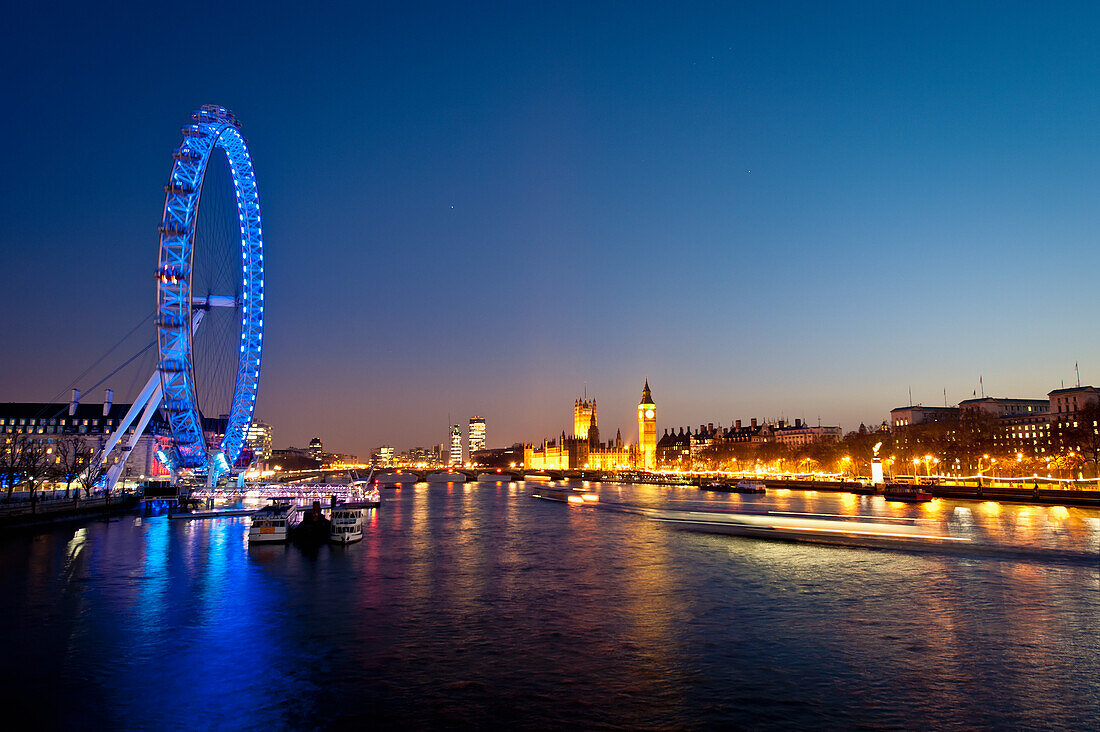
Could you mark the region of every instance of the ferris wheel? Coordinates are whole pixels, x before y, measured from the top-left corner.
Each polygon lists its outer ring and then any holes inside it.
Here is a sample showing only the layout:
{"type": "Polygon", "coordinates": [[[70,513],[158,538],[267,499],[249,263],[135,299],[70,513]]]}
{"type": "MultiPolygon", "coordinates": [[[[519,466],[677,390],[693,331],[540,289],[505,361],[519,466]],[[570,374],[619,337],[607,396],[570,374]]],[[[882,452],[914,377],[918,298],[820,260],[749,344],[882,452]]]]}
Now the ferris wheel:
{"type": "Polygon", "coordinates": [[[239,122],[227,108],[204,104],[182,129],[182,141],[174,153],[159,233],[156,306],[158,367],[103,451],[108,456],[136,419],[136,424],[121,459],[106,472],[109,488],[122,472],[122,463],[158,408],[162,408],[171,430],[171,446],[156,453],[175,481],[180,477],[203,478],[209,486],[238,466],[254,412],[261,362],[264,303],[262,224],[253,164],[239,122]]]}
{"type": "Polygon", "coordinates": [[[254,169],[245,140],[233,113],[222,107],[206,104],[192,115],[192,124],[183,127],[183,142],[173,154],[174,162],[168,185],[160,233],[157,298],[158,370],[163,391],[163,407],[171,427],[174,444],[168,467],[200,473],[227,473],[239,457],[252,420],[260,371],[264,305],[262,227],[254,169]],[[231,175],[239,233],[239,273],[232,292],[202,292],[197,289],[196,242],[197,221],[211,155],[216,149],[224,152],[231,175]],[[239,350],[223,436],[219,444],[207,445],[197,391],[197,372],[208,364],[196,363],[195,334],[201,320],[216,307],[232,310],[239,325],[239,350]]]}

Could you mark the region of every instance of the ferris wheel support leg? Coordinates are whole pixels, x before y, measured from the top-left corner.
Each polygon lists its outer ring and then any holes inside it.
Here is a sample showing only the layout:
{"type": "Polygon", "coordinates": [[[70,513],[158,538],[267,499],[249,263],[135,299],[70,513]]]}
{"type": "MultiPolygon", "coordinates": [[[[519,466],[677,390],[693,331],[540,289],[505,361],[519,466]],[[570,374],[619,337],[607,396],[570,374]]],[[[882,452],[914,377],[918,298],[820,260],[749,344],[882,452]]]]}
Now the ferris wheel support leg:
{"type": "MultiPolygon", "coordinates": [[[[106,462],[122,437],[131,426],[139,412],[141,416],[123,450],[118,462],[110,466],[106,472],[106,490],[111,491],[124,470],[127,461],[135,445],[142,435],[161,402],[163,388],[159,369],[154,371],[150,378],[101,452],[101,459],[106,462]]],[[[194,313],[192,319],[192,336],[196,332],[205,311],[199,310],[194,313]]],[[[170,479],[172,484],[176,484],[177,476],[175,469],[170,469],[170,479]]]]}
{"type": "Polygon", "coordinates": [[[154,372],[109,439],[100,454],[100,459],[104,462],[108,461],[119,442],[133,423],[138,414],[142,415],[138,426],[134,431],[118,462],[110,466],[105,473],[107,491],[112,490],[123,470],[137,438],[142,434],[153,412],[160,403],[162,393],[159,372],[154,372]]]}
{"type": "Polygon", "coordinates": [[[157,381],[152,393],[146,401],[140,418],[122,451],[119,461],[110,467],[107,473],[106,490],[111,491],[124,469],[125,465],[137,442],[142,437],[147,426],[160,404],[162,393],[162,388],[159,382],[159,373],[154,373],[153,379],[157,381]]]}
{"type": "MultiPolygon", "coordinates": [[[[117,445],[119,441],[153,395],[154,390],[159,391],[160,383],[159,371],[154,372],[111,436],[102,451],[102,457],[105,461],[117,445]]],[[[159,392],[157,398],[158,404],[160,397],[159,392]]]]}

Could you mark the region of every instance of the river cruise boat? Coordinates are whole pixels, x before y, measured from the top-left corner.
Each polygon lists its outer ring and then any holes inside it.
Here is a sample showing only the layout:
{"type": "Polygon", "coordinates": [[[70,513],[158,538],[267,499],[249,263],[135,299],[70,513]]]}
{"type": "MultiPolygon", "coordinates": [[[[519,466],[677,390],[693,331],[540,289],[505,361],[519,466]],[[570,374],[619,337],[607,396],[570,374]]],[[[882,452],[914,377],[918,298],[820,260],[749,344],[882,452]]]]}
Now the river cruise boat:
{"type": "Polygon", "coordinates": [[[250,543],[283,543],[287,542],[297,516],[296,508],[288,497],[272,498],[272,504],[256,511],[252,516],[248,539],[250,543]]]}
{"type": "Polygon", "coordinates": [[[890,501],[896,501],[912,503],[924,503],[932,500],[933,495],[919,485],[909,485],[903,484],[891,483],[885,485],[883,489],[883,494],[886,499],[890,501]]]}
{"type": "Polygon", "coordinates": [[[332,543],[347,544],[363,540],[363,517],[364,511],[361,507],[344,504],[339,504],[332,509],[331,515],[329,539],[332,543]]]}
{"type": "Polygon", "coordinates": [[[530,495],[534,498],[549,501],[573,504],[595,503],[599,501],[597,493],[572,488],[567,485],[555,485],[538,486],[530,495]]]}
{"type": "Polygon", "coordinates": [[[701,486],[701,490],[717,492],[752,494],[761,494],[766,493],[766,488],[764,484],[760,482],[743,481],[733,484],[722,481],[714,481],[701,486]]]}
{"type": "Polygon", "coordinates": [[[946,547],[970,544],[969,538],[934,532],[916,524],[877,520],[872,517],[862,517],[856,520],[826,516],[794,515],[786,513],[744,514],[718,512],[653,509],[642,509],[642,514],[673,529],[688,531],[765,539],[863,547],[941,550],[946,547]]]}

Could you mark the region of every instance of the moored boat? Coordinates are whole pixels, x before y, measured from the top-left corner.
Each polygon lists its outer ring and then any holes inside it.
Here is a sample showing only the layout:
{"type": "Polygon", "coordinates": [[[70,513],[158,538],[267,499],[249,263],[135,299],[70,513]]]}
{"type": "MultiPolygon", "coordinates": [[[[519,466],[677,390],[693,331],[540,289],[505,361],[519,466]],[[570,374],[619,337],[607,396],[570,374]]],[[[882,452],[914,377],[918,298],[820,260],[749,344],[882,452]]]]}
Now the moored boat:
{"type": "Polygon", "coordinates": [[[358,541],[363,538],[363,508],[347,504],[339,504],[332,509],[332,515],[330,521],[330,529],[329,540],[335,543],[346,544],[358,541]]]}
{"type": "Polygon", "coordinates": [[[249,543],[285,543],[288,539],[297,514],[294,506],[287,497],[271,498],[272,504],[262,508],[252,514],[248,537],[249,543]]]}
{"type": "Polygon", "coordinates": [[[701,490],[705,490],[717,492],[724,492],[748,494],[761,494],[766,493],[766,487],[762,482],[746,481],[741,481],[735,484],[731,484],[723,481],[713,481],[705,485],[701,486],[701,490]]]}
{"type": "Polygon", "coordinates": [[[329,538],[331,521],[323,515],[320,501],[314,500],[310,510],[305,512],[300,521],[290,528],[290,536],[296,544],[311,545],[323,543],[329,538]]]}
{"type": "Polygon", "coordinates": [[[887,500],[914,503],[921,503],[931,501],[933,496],[921,486],[895,483],[886,483],[883,488],[883,495],[887,500]]]}

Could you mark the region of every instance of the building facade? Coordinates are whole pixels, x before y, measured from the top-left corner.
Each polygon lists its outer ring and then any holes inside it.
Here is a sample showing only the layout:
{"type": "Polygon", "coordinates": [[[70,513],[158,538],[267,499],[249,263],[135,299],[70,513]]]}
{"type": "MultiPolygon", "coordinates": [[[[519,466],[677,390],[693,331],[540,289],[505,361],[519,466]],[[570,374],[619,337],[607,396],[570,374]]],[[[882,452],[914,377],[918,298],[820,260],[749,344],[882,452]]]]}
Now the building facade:
{"type": "MultiPolygon", "coordinates": [[[[9,450],[17,435],[21,435],[50,449],[65,440],[79,440],[82,448],[97,453],[103,449],[130,408],[131,404],[114,404],[109,399],[101,403],[0,403],[0,450],[9,450]]],[[[168,478],[168,472],[157,458],[157,452],[168,447],[170,443],[170,428],[159,409],[136,442],[119,477],[138,480],[168,478]]],[[[116,463],[121,459],[122,449],[117,447],[109,459],[111,463],[116,463]]],[[[132,436],[136,429],[131,425],[126,436],[132,436]]]]}
{"type": "Polygon", "coordinates": [[[892,428],[903,427],[933,422],[958,420],[960,413],[959,407],[926,407],[917,405],[892,409],[890,413],[892,428]]]}
{"type": "Polygon", "coordinates": [[[449,437],[450,443],[448,462],[448,466],[461,466],[463,463],[462,438],[459,425],[453,423],[450,427],[449,437]]]}
{"type": "Polygon", "coordinates": [[[486,440],[486,422],[484,418],[479,416],[470,417],[468,428],[468,437],[469,451],[471,455],[476,451],[484,449],[486,440]]]}
{"type": "Polygon", "coordinates": [[[573,434],[577,437],[587,439],[588,435],[589,425],[597,423],[597,408],[595,399],[589,400],[585,397],[584,399],[579,398],[575,401],[574,408],[574,430],[573,434]]]}
{"type": "Polygon", "coordinates": [[[693,436],[690,429],[686,431],[682,426],[678,434],[675,429],[670,432],[667,428],[656,446],[656,463],[661,468],[686,470],[692,468],[692,442],[693,436]]]}
{"type": "Polygon", "coordinates": [[[371,466],[377,468],[384,468],[393,467],[395,460],[395,456],[394,447],[387,445],[382,445],[371,455],[371,466]]]}
{"type": "Polygon", "coordinates": [[[781,419],[771,430],[774,442],[794,447],[800,447],[822,442],[838,442],[842,436],[842,429],[838,426],[809,426],[800,419],[795,419],[794,425],[781,419]]]}
{"type": "Polygon", "coordinates": [[[271,455],[273,447],[273,426],[262,422],[253,422],[248,431],[246,439],[246,443],[251,447],[254,456],[256,460],[267,460],[271,455]]]}
{"type": "Polygon", "coordinates": [[[1059,452],[1074,451],[1091,463],[1095,472],[1100,476],[1100,401],[1100,390],[1092,386],[1079,386],[1054,390],[1048,393],[1050,412],[1048,430],[1049,442],[1053,450],[1059,452]]]}

